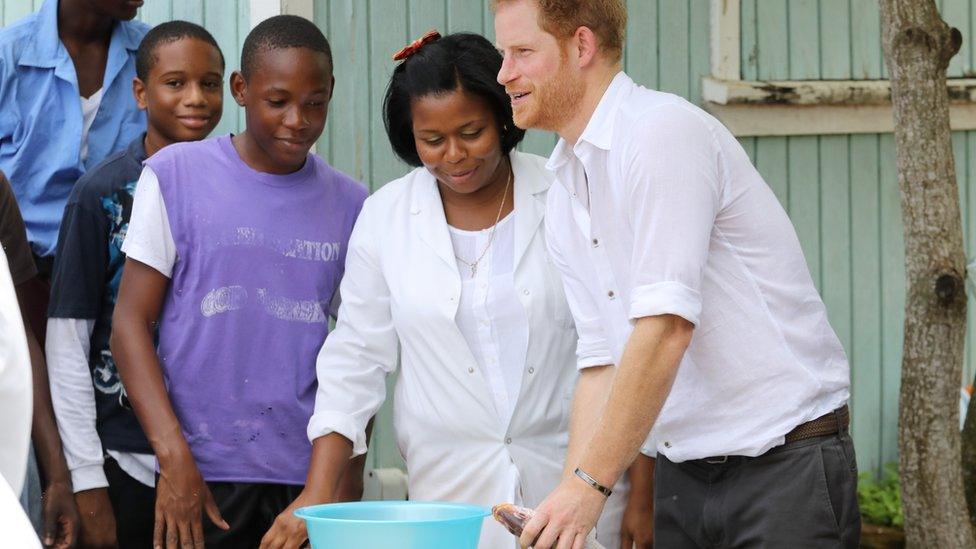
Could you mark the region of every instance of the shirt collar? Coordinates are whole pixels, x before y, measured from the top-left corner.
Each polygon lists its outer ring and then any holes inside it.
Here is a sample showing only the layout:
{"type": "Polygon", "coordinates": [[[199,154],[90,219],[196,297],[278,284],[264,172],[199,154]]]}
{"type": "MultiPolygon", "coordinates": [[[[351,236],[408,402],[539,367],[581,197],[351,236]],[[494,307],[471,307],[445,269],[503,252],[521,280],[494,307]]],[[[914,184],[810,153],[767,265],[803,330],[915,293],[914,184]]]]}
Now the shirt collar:
{"type": "Polygon", "coordinates": [[[140,165],[147,159],[147,155],[145,147],[145,141],[146,133],[143,132],[127,146],[127,155],[140,165]]]}
{"type": "Polygon", "coordinates": [[[569,155],[574,154],[577,146],[584,142],[603,150],[610,150],[616,115],[621,100],[634,84],[632,79],[621,70],[614,76],[590,118],[576,145],[570,146],[564,139],[560,138],[546,166],[550,171],[555,171],[569,160],[569,155]]]}
{"type": "MultiPolygon", "coordinates": [[[[21,66],[31,66],[45,68],[57,67],[64,58],[69,58],[68,54],[61,43],[58,31],[58,8],[59,0],[45,0],[36,15],[33,32],[25,49],[18,62],[21,66]]],[[[110,44],[109,59],[110,65],[114,52],[113,46],[117,44],[125,50],[133,52],[137,50],[142,37],[140,32],[135,26],[122,21],[117,21],[113,28],[110,44]]]]}
{"type": "Polygon", "coordinates": [[[58,33],[57,22],[58,0],[45,0],[36,15],[34,23],[34,31],[31,35],[23,53],[18,61],[19,65],[47,68],[58,66],[58,55],[68,55],[61,45],[58,33]]]}

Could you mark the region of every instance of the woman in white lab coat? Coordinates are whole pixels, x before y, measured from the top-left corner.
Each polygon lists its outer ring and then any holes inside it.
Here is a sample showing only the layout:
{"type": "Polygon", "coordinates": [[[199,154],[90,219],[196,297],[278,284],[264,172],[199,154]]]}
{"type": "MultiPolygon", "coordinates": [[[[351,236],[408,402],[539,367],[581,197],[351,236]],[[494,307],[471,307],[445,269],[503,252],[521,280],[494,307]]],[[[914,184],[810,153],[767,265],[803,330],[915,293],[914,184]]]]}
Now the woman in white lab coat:
{"type": "MultiPolygon", "coordinates": [[[[385,378],[400,365],[395,391],[394,420],[397,443],[407,465],[410,499],[464,502],[486,506],[509,501],[531,507],[537,505],[560,481],[567,446],[570,405],[577,378],[577,336],[558,275],[546,251],[543,222],[546,192],[553,180],[541,157],[512,150],[524,134],[512,123],[510,99],[495,80],[502,58],[485,38],[470,33],[442,37],[428,36],[402,51],[384,103],[386,128],[396,154],[418,168],[381,188],[366,201],[349,243],[337,326],[325,342],[317,361],[319,385],[314,414],[307,429],[315,447],[306,488],[294,507],[329,500],[343,462],[366,451],[366,425],[386,399],[385,378]]],[[[608,548],[617,549],[628,486],[626,479],[619,483],[597,528],[597,537],[608,548]]],[[[492,521],[485,520],[480,548],[516,547],[518,540],[492,521]]]]}

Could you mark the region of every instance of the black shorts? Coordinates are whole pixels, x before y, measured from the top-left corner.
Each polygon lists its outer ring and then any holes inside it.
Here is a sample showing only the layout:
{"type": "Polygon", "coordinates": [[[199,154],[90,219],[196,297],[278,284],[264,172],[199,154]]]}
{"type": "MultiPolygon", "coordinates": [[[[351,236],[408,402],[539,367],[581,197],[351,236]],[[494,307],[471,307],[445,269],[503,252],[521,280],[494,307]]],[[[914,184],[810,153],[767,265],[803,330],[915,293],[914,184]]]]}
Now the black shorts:
{"type": "Polygon", "coordinates": [[[128,475],[112,457],[105,457],[104,469],[108,483],[108,492],[116,522],[117,537],[119,549],[140,549],[152,547],[155,509],[155,489],[144,484],[128,475]]]}
{"type": "Polygon", "coordinates": [[[226,532],[215,526],[205,513],[203,518],[206,548],[246,549],[259,547],[261,540],[270,528],[277,516],[289,506],[301,493],[304,486],[260,483],[226,482],[208,482],[207,484],[216,502],[222,517],[231,527],[226,532]]]}

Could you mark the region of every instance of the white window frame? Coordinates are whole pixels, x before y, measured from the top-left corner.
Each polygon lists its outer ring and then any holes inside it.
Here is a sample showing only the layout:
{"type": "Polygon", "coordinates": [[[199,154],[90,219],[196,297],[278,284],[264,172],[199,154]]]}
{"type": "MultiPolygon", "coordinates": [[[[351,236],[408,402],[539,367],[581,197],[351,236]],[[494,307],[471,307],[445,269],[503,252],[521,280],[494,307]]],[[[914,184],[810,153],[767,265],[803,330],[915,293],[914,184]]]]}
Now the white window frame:
{"type": "MultiPolygon", "coordinates": [[[[719,119],[737,136],[774,136],[873,133],[891,133],[894,125],[890,97],[890,80],[853,80],[741,81],[741,31],[740,0],[711,0],[710,28],[711,75],[702,79],[702,97],[705,108],[719,119]]],[[[948,80],[950,99],[950,125],[953,130],[976,130],[976,79],[954,78],[948,80]]]]}

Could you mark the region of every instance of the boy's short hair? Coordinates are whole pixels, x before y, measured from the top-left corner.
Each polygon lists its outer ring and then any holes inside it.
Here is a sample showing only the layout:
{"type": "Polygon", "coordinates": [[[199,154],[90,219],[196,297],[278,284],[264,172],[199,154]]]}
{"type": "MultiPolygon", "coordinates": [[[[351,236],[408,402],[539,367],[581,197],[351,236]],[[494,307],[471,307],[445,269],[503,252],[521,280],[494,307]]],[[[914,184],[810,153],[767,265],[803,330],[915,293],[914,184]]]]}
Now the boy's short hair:
{"type": "MultiPolygon", "coordinates": [[[[623,0],[533,0],[540,11],[539,26],[545,31],[561,40],[569,38],[581,25],[591,29],[598,38],[601,46],[610,61],[617,62],[622,58],[623,47],[627,17],[627,11],[623,0]]],[[[493,9],[512,0],[491,0],[493,9]]]]}
{"type": "Polygon", "coordinates": [[[425,45],[395,68],[385,95],[383,107],[384,124],[393,149],[397,156],[412,166],[421,166],[422,162],[418,154],[412,128],[411,100],[428,95],[448,93],[457,90],[463,90],[485,101],[495,117],[500,135],[502,152],[507,155],[523,138],[525,132],[513,123],[511,101],[503,86],[497,82],[497,75],[501,68],[502,58],[496,48],[483,36],[469,33],[454,33],[425,45]]]}
{"type": "Polygon", "coordinates": [[[264,20],[252,29],[245,39],[242,49],[241,62],[241,72],[246,80],[255,67],[256,59],[259,53],[271,50],[293,48],[306,48],[325,54],[328,59],[330,67],[334,66],[330,44],[323,34],[314,23],[304,18],[293,15],[279,15],[264,20]]]}
{"type": "Polygon", "coordinates": [[[187,38],[194,38],[212,45],[217,51],[220,57],[222,71],[225,66],[225,60],[222,51],[213,36],[203,27],[194,23],[181,20],[175,20],[162,23],[149,30],[142,40],[137,51],[135,64],[137,77],[144,82],[148,79],[149,73],[157,61],[155,51],[159,46],[187,38]]]}

